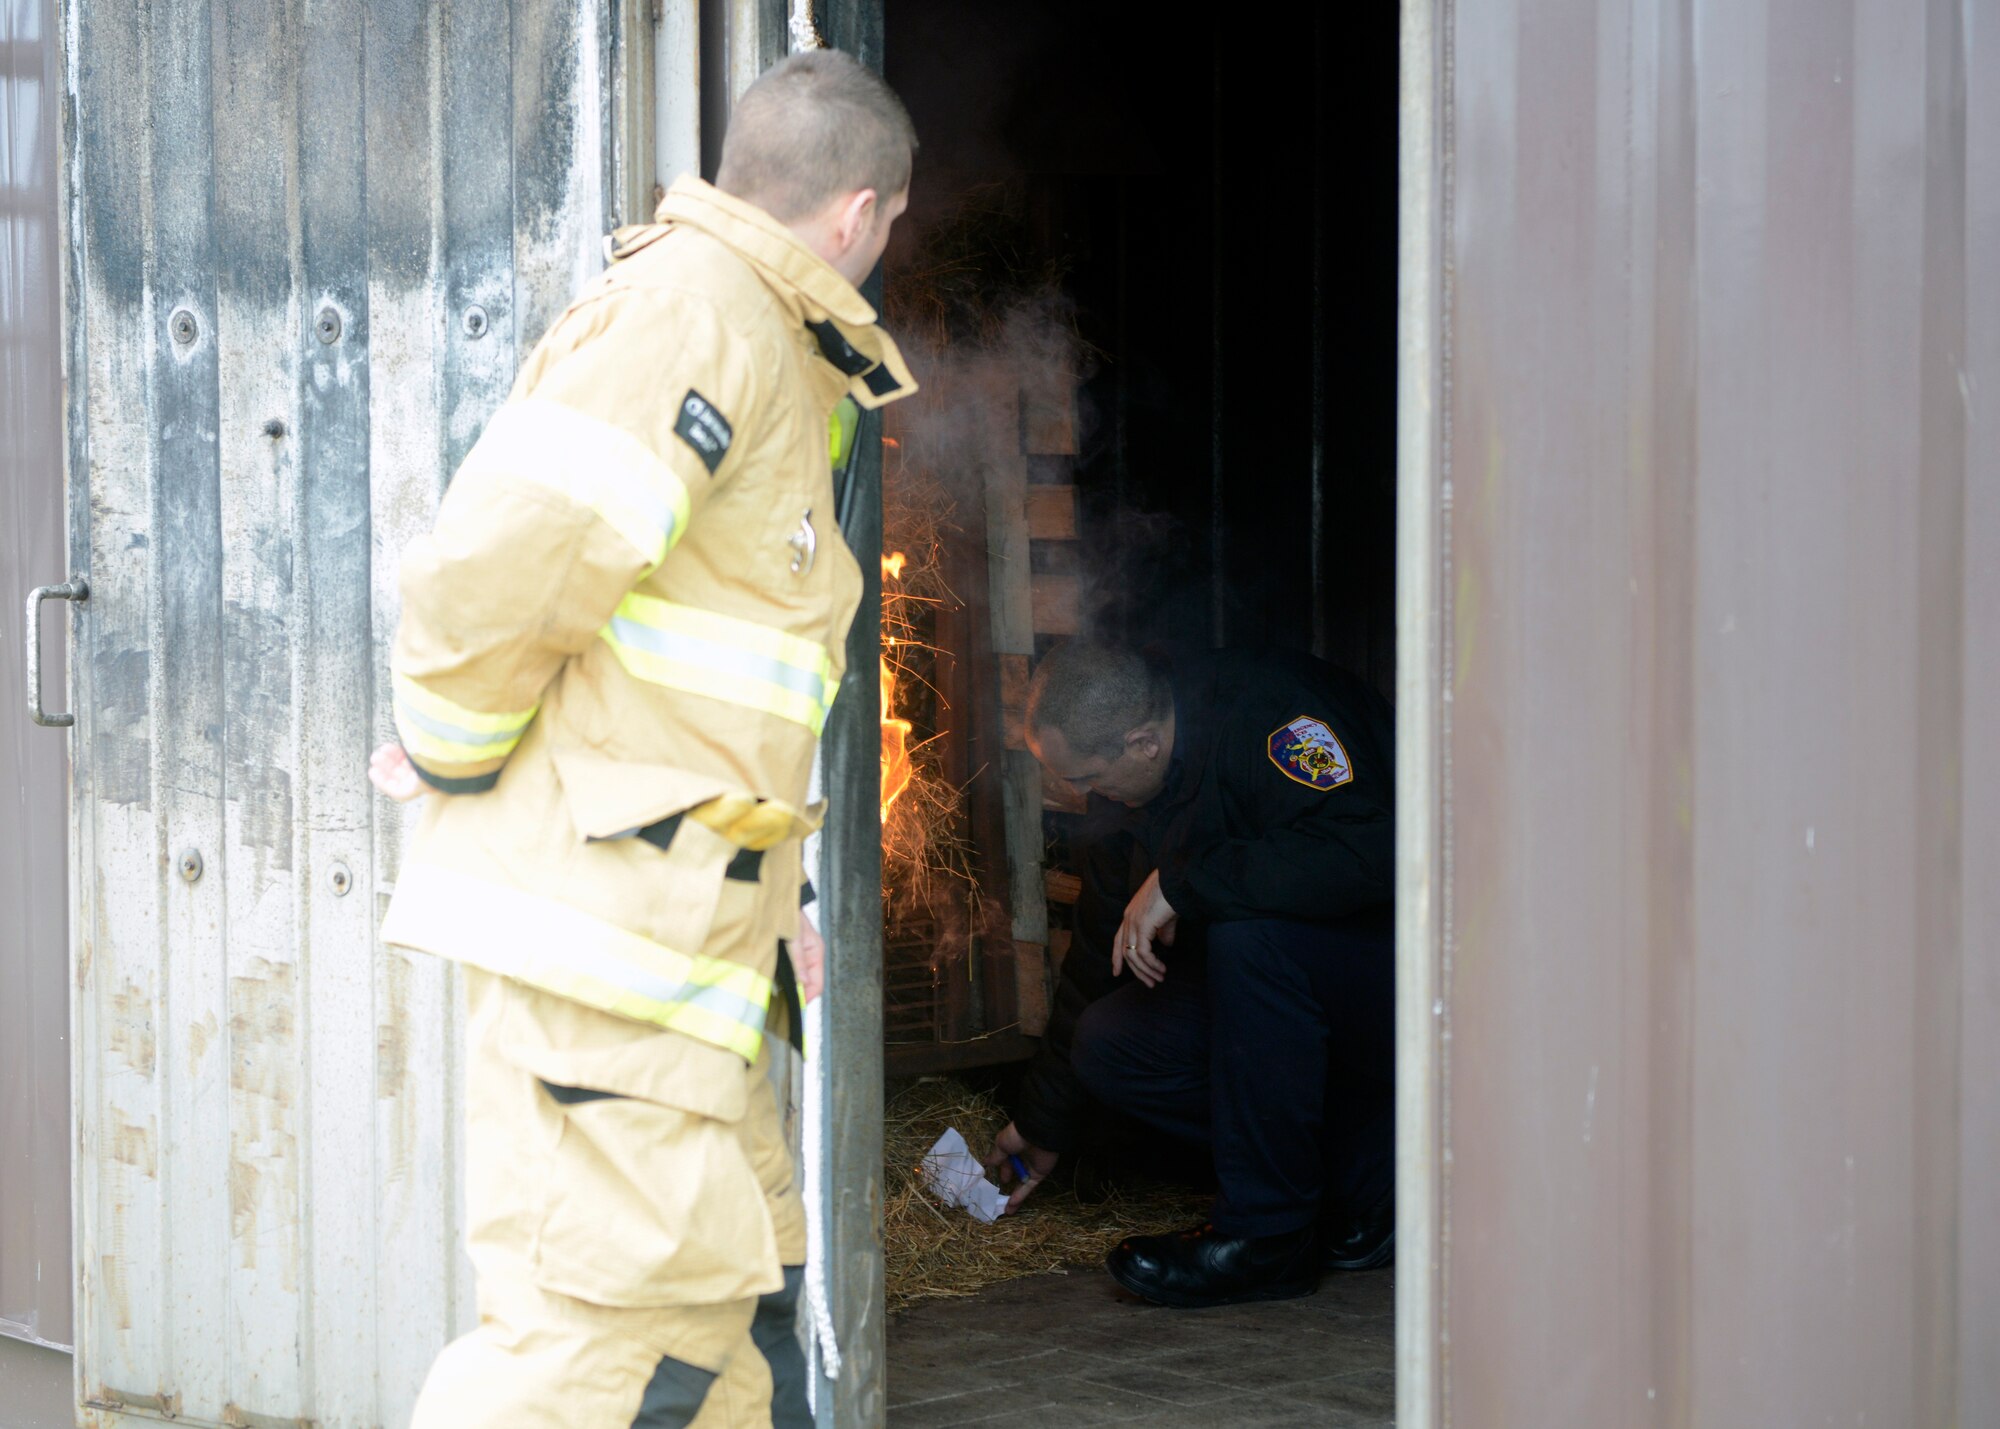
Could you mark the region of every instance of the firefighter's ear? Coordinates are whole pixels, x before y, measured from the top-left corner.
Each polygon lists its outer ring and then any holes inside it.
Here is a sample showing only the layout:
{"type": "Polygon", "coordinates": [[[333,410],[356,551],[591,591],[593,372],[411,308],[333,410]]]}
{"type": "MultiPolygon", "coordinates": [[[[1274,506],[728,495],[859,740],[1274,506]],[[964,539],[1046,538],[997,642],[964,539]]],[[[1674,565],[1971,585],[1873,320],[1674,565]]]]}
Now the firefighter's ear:
{"type": "Polygon", "coordinates": [[[865,188],[847,195],[840,203],[835,222],[835,237],[841,252],[849,251],[872,235],[876,222],[878,206],[878,194],[874,188],[865,188]]]}

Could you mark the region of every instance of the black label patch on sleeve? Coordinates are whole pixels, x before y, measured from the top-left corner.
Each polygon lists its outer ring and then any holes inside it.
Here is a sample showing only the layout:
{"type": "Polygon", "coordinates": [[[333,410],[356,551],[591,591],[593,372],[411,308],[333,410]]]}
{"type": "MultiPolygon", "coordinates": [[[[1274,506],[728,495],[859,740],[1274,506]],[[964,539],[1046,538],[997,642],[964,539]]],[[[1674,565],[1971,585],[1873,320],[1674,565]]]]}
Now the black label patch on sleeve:
{"type": "Polygon", "coordinates": [[[733,438],[733,427],[720,411],[697,391],[691,388],[683,401],[674,430],[699,456],[712,477],[726,455],[733,438]]]}

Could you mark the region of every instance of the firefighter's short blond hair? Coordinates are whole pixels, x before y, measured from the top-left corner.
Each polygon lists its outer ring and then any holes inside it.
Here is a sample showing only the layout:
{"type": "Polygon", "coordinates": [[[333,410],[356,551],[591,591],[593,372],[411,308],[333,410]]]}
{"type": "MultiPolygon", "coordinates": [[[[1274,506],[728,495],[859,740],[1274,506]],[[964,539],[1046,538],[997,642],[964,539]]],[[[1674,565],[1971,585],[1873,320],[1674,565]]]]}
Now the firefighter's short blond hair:
{"type": "Polygon", "coordinates": [[[1072,753],[1114,760],[1124,752],[1126,735],[1151,720],[1165,718],[1174,705],[1170,678],[1160,662],[1128,646],[1078,637],[1055,647],[1040,662],[1029,688],[1026,712],[1027,725],[1039,736],[1052,730],[1060,733],[1072,753]]]}
{"type": "Polygon", "coordinates": [[[721,190],[756,204],[786,224],[815,214],[837,196],[873,188],[883,203],[908,188],[917,138],[903,103],[883,80],[854,57],[838,50],[818,49],[791,55],[758,78],[734,105],[725,135],[716,182],[721,190]]]}

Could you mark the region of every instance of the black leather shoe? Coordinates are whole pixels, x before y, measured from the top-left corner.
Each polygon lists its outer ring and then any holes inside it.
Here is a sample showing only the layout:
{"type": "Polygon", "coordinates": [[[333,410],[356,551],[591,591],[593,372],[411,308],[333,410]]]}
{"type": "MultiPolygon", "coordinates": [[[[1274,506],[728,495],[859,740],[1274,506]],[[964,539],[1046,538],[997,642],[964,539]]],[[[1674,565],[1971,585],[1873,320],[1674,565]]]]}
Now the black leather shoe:
{"type": "Polygon", "coordinates": [[[1107,1256],[1107,1270],[1122,1287],[1154,1303],[1180,1308],[1199,1308],[1244,1302],[1293,1298],[1313,1293],[1318,1288],[1320,1248],[1317,1226],[1277,1236],[1254,1238],[1229,1237],[1206,1224],[1175,1234],[1134,1237],[1123,1242],[1107,1256]]]}
{"type": "Polygon", "coordinates": [[[1328,1271],[1361,1271],[1377,1269],[1394,1263],[1395,1208],[1393,1192],[1379,1199],[1373,1208],[1363,1214],[1329,1222],[1324,1231],[1324,1269],[1328,1271]]]}

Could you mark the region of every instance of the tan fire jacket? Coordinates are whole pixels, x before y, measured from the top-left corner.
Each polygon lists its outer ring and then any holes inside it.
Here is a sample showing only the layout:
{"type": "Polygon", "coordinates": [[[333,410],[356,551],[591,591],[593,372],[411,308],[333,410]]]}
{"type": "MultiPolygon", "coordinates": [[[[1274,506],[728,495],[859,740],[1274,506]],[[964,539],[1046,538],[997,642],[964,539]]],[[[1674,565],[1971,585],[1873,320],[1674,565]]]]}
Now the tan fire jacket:
{"type": "Polygon", "coordinates": [[[405,551],[401,574],[403,612],[392,659],[397,730],[421,774],[449,797],[430,799],[382,931],[386,941],[478,965],[593,1007],[680,1032],[755,1060],[780,939],[796,933],[801,839],[817,820],[805,807],[813,753],[844,668],[844,642],[863,584],[835,522],[829,420],[843,395],[874,408],[916,387],[861,294],[768,215],[701,182],[682,179],[663,200],[654,224],[620,231],[612,265],[551,327],[451,484],[432,533],[405,551]]]}

